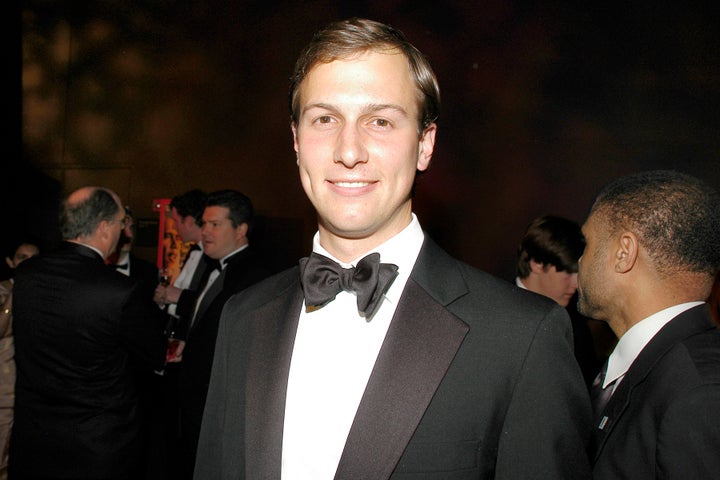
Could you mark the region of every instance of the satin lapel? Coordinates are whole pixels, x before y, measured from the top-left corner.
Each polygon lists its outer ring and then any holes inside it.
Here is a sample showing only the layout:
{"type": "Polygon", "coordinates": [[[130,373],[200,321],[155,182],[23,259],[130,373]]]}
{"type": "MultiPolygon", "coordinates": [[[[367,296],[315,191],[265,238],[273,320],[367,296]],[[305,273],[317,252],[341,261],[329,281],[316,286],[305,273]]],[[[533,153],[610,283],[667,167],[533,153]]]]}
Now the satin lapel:
{"type": "Polygon", "coordinates": [[[613,394],[597,422],[591,439],[590,450],[593,463],[597,460],[607,439],[611,436],[613,430],[630,404],[634,389],[645,380],[653,368],[671,348],[688,337],[708,329],[715,328],[711,321],[706,304],[689,309],[682,313],[665,325],[646,346],[632,364],[626,375],[613,394]]]}
{"type": "Polygon", "coordinates": [[[354,420],[335,478],[353,480],[363,478],[384,479],[390,476],[451,363],[468,330],[468,326],[444,308],[411,278],[408,282],[391,324],[354,420]]]}
{"type": "Polygon", "coordinates": [[[227,268],[222,270],[220,274],[210,286],[203,297],[196,313],[193,319],[191,329],[197,325],[197,320],[201,319],[213,301],[223,289],[224,281],[227,272],[227,268]]]}
{"type": "Polygon", "coordinates": [[[297,272],[297,280],[274,300],[253,313],[249,334],[251,343],[249,349],[246,398],[246,468],[247,478],[280,478],[282,451],[282,440],[286,394],[290,363],[303,296],[297,272]]]}
{"type": "Polygon", "coordinates": [[[192,277],[188,288],[193,291],[197,291],[200,287],[200,284],[207,266],[206,262],[204,261],[202,257],[202,253],[198,253],[201,257],[198,261],[197,265],[192,277]]]}

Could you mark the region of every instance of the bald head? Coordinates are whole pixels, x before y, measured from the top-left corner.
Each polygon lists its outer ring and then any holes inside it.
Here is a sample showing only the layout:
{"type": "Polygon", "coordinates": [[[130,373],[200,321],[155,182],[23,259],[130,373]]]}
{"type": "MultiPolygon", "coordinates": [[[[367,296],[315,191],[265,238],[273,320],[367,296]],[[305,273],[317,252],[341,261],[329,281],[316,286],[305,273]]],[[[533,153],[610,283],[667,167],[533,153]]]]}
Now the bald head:
{"type": "Polygon", "coordinates": [[[60,224],[62,239],[70,241],[75,241],[93,246],[103,252],[106,257],[112,252],[121,232],[124,227],[123,221],[125,216],[124,209],[119,197],[115,192],[103,187],[88,186],[79,189],[71,193],[62,204],[60,216],[60,224]]]}

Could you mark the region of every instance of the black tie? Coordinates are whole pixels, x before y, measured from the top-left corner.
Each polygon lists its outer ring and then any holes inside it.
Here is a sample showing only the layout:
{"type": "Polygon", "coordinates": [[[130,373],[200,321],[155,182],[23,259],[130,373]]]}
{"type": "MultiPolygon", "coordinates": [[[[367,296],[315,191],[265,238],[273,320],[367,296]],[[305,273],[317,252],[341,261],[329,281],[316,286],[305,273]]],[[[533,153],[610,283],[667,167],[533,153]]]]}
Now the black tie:
{"type": "Polygon", "coordinates": [[[603,384],[607,371],[608,364],[606,361],[602,368],[592,383],[590,394],[594,417],[598,418],[599,417],[610,398],[614,389],[615,380],[612,382],[603,389],[603,384]]]}
{"type": "Polygon", "coordinates": [[[305,296],[306,306],[322,307],[334,299],[338,293],[344,290],[356,293],[358,310],[366,319],[370,320],[380,304],[383,297],[397,276],[398,269],[397,265],[380,263],[380,254],[374,252],[360,260],[355,268],[344,268],[330,258],[313,252],[310,256],[300,260],[301,280],[305,296]]]}
{"type": "Polygon", "coordinates": [[[208,274],[214,270],[221,270],[221,267],[220,260],[216,259],[214,259],[205,254],[203,254],[202,259],[205,262],[206,266],[206,270],[208,274]]]}

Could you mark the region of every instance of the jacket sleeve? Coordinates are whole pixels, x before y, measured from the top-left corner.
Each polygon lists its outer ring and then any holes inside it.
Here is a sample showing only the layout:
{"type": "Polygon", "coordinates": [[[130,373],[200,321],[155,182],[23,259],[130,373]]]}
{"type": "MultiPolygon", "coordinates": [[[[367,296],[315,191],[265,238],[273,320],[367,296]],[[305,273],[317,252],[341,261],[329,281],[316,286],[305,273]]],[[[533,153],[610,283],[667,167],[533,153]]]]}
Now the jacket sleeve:
{"type": "Polygon", "coordinates": [[[167,344],[167,340],[164,335],[165,321],[165,316],[163,311],[157,308],[155,304],[143,294],[139,284],[135,284],[124,303],[122,310],[122,322],[120,330],[123,341],[133,362],[149,372],[156,370],[160,370],[164,367],[167,344]]]}
{"type": "Polygon", "coordinates": [[[504,422],[497,456],[496,479],[578,479],[591,478],[589,462],[586,452],[592,421],[590,401],[581,373],[572,353],[572,334],[567,313],[560,306],[555,306],[539,324],[526,355],[520,375],[515,386],[504,422]]]}

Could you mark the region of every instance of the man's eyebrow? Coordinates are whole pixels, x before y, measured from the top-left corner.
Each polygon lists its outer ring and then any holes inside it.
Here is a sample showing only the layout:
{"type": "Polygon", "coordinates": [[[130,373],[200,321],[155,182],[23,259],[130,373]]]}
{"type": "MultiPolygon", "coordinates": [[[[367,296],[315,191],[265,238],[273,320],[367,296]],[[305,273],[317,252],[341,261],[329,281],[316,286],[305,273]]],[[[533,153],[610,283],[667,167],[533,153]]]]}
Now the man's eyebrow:
{"type": "MultiPolygon", "coordinates": [[[[371,103],[363,106],[361,109],[362,114],[367,114],[387,110],[392,110],[406,116],[408,115],[406,109],[399,105],[395,104],[379,104],[371,103]]],[[[304,107],[302,111],[303,114],[308,111],[314,109],[319,109],[328,110],[332,112],[339,112],[338,108],[330,104],[319,102],[318,103],[310,104],[304,107]]]]}

